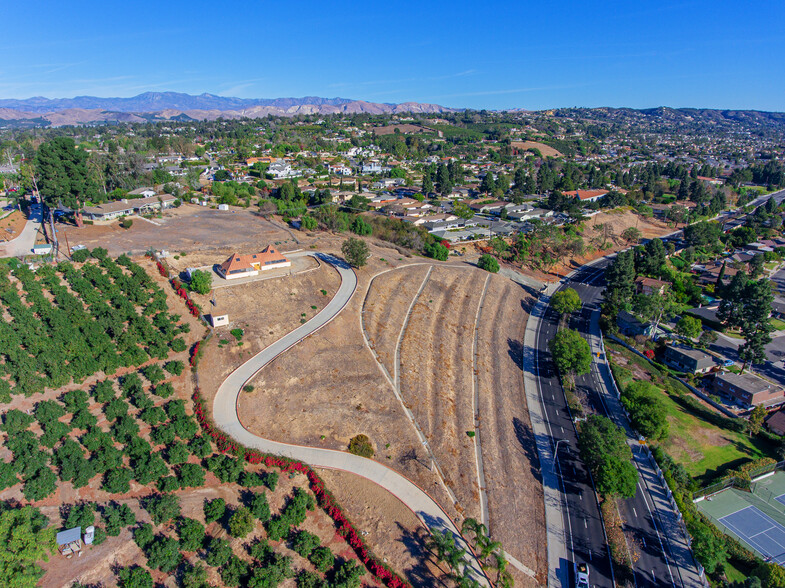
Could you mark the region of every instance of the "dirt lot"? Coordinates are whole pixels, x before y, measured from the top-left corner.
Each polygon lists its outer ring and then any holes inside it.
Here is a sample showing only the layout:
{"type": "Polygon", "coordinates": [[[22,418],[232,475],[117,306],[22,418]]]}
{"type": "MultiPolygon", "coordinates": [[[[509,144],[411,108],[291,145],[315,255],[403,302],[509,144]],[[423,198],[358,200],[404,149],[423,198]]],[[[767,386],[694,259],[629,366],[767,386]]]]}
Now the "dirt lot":
{"type": "Polygon", "coordinates": [[[465,433],[474,429],[472,385],[472,345],[475,317],[487,273],[477,270],[436,266],[433,270],[425,287],[414,305],[401,347],[401,393],[430,444],[446,477],[445,483],[454,491],[463,515],[480,520],[478,487],[473,440],[465,433]]]}
{"type": "Polygon", "coordinates": [[[4,218],[0,219],[0,242],[11,240],[19,236],[26,223],[27,219],[26,215],[17,209],[4,218]]]}
{"type": "MultiPolygon", "coordinates": [[[[451,500],[430,468],[415,431],[408,423],[403,410],[362,337],[360,319],[364,295],[372,275],[408,260],[393,248],[371,245],[372,256],[367,266],[358,271],[359,282],[358,291],[343,312],[324,328],[266,367],[251,383],[255,388],[254,392],[241,395],[238,411],[244,426],[254,433],[279,441],[344,450],[353,436],[362,433],[370,437],[375,446],[377,459],[397,469],[428,491],[453,516],[457,515],[451,500]]],[[[322,238],[321,251],[338,251],[341,238],[322,238]]],[[[214,378],[211,393],[219,380],[214,378]]]]}
{"type": "Polygon", "coordinates": [[[255,215],[251,209],[233,207],[228,211],[220,211],[185,203],[179,208],[165,211],[162,218],[153,218],[152,222],[133,216],[133,226],[128,229],[121,228],[118,221],[107,224],[87,225],[80,229],[73,226],[63,226],[71,246],[81,244],[91,248],[101,246],[107,249],[112,256],[122,253],[143,253],[151,248],[168,250],[173,254],[180,251],[221,251],[235,248],[260,249],[269,244],[276,244],[283,250],[298,248],[292,232],[284,226],[255,215]]]}
{"type": "MultiPolygon", "coordinates": [[[[538,457],[525,398],[522,367],[523,336],[530,306],[534,301],[530,294],[519,285],[497,276],[491,276],[479,322],[477,367],[481,446],[490,517],[490,528],[494,539],[501,541],[505,550],[537,572],[540,585],[544,585],[547,566],[545,517],[538,457]]],[[[511,567],[518,587],[536,585],[532,580],[511,567]]]]}
{"type": "MultiPolygon", "coordinates": [[[[218,387],[225,377],[246,360],[300,325],[302,320],[310,319],[324,307],[334,295],[340,283],[340,278],[335,270],[327,264],[322,264],[318,269],[301,275],[228,286],[215,291],[217,305],[223,309],[228,309],[230,324],[216,329],[214,335],[208,343],[199,371],[200,385],[209,406],[218,387]],[[243,329],[242,346],[229,331],[236,328],[243,329]]],[[[211,308],[210,296],[194,294],[193,299],[205,309],[211,308]]]]}
{"type": "MultiPolygon", "coordinates": [[[[474,428],[472,400],[472,342],[479,300],[488,274],[462,264],[436,264],[415,306],[402,342],[401,390],[431,443],[458,502],[456,506],[432,471],[416,434],[362,336],[362,325],[391,378],[395,374],[395,348],[407,311],[429,268],[419,260],[404,258],[393,249],[373,245],[369,265],[358,271],[359,289],[347,308],[330,324],[269,365],[251,382],[256,390],[241,396],[238,412],[247,429],[273,440],[345,450],[351,437],[362,432],[372,439],[378,460],[387,463],[429,491],[451,514],[479,517],[479,498],[473,441],[465,433],[474,428]]],[[[478,361],[481,422],[492,534],[501,539],[510,553],[544,576],[546,566],[543,504],[522,381],[519,348],[530,302],[526,291],[504,278],[491,276],[483,312],[489,323],[481,322],[478,361]]],[[[380,540],[376,548],[384,557],[400,559],[406,571],[411,553],[401,555],[401,543],[413,542],[411,526],[405,531],[388,526],[402,517],[395,501],[373,496],[386,493],[369,483],[369,504],[354,488],[337,496],[372,534],[378,532],[380,540]]],[[[208,387],[205,372],[213,354],[208,352],[199,371],[203,390],[213,392],[223,376],[212,376],[208,387]]],[[[519,585],[535,585],[533,580],[514,570],[519,585]]],[[[259,299],[256,303],[261,313],[271,306],[259,299]]],[[[319,249],[330,251],[330,239],[323,239],[319,249]]]]}
{"type": "Polygon", "coordinates": [[[333,470],[319,469],[318,472],[352,520],[364,531],[368,532],[366,539],[374,548],[376,554],[409,580],[415,586],[433,586],[435,581],[442,577],[443,573],[434,563],[432,555],[425,547],[427,533],[417,517],[405,505],[382,488],[367,479],[345,472],[333,470]]]}
{"type": "Polygon", "coordinates": [[[533,149],[538,149],[544,157],[562,157],[563,155],[554,148],[543,143],[532,141],[512,141],[511,146],[515,149],[524,150],[533,149]]]}
{"type": "MultiPolygon", "coordinates": [[[[525,401],[521,368],[522,340],[531,298],[523,288],[501,277],[491,275],[479,320],[477,365],[481,447],[487,492],[492,537],[503,542],[505,550],[543,575],[547,567],[543,505],[538,462],[525,401]],[[524,526],[530,533],[519,532],[524,526]]],[[[465,433],[473,428],[472,389],[472,342],[475,316],[487,273],[463,267],[437,266],[432,272],[413,310],[403,340],[401,355],[402,393],[429,441],[465,516],[479,517],[479,498],[473,441],[465,433]]],[[[366,301],[364,321],[373,345],[390,374],[394,373],[395,345],[407,311],[427,272],[422,266],[410,266],[380,275],[375,279],[366,301]]],[[[533,580],[515,570],[517,585],[534,585],[533,580]]]]}

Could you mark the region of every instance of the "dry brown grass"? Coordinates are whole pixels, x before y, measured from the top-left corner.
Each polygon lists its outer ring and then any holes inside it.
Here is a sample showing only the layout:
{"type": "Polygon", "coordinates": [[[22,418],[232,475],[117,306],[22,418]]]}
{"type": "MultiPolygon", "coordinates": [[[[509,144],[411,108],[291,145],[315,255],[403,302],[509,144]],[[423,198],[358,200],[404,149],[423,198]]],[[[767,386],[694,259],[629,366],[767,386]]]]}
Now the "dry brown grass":
{"type": "Polygon", "coordinates": [[[533,149],[538,149],[544,157],[561,157],[564,155],[552,147],[541,142],[529,141],[512,141],[511,146],[515,149],[524,150],[533,149]]]}

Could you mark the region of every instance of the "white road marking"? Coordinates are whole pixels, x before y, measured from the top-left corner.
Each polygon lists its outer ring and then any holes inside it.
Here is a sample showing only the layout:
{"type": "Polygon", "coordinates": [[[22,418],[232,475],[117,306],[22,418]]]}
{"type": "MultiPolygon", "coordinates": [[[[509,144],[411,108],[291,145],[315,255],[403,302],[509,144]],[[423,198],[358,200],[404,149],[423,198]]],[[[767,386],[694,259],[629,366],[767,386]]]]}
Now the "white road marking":
{"type": "Polygon", "coordinates": [[[638,517],[636,509],[633,506],[633,511],[636,518],[638,517]]]}

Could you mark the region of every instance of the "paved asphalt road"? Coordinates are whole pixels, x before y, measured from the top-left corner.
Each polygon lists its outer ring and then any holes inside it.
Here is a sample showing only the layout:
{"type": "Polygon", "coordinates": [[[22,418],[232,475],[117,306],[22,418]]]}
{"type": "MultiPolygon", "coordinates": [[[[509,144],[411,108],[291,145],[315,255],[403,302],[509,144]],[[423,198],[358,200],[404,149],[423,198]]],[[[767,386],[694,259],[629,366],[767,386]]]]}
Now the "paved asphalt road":
{"type": "MultiPolygon", "coordinates": [[[[559,315],[549,306],[539,323],[536,338],[535,360],[537,379],[540,390],[543,413],[551,439],[551,446],[557,446],[556,467],[561,479],[564,502],[564,526],[567,554],[571,556],[574,562],[584,562],[589,565],[591,584],[598,588],[612,588],[614,584],[603,524],[590,475],[578,455],[576,430],[548,348],[548,343],[555,335],[558,329],[559,315]]],[[[569,574],[561,573],[560,578],[563,587],[570,586],[569,574]]],[[[588,267],[577,275],[594,273],[592,268],[588,267]]],[[[559,568],[567,568],[560,563],[559,568]]]]}
{"type": "MultiPolygon", "coordinates": [[[[698,587],[702,585],[694,560],[679,526],[676,511],[669,501],[667,488],[659,478],[649,455],[638,443],[615,393],[615,384],[604,356],[602,361],[593,361],[592,372],[577,379],[576,384],[595,412],[607,416],[624,430],[635,455],[635,464],[641,474],[636,497],[619,502],[620,513],[625,521],[627,530],[635,536],[639,546],[640,556],[634,566],[636,586],[661,586],[698,587]]],[[[605,260],[587,271],[580,271],[568,284],[578,292],[584,305],[581,311],[572,316],[571,327],[579,331],[590,344],[594,357],[603,352],[599,325],[600,307],[604,285],[604,269],[609,261],[605,260]]]]}
{"type": "MultiPolygon", "coordinates": [[[[286,335],[251,358],[229,375],[220,386],[213,404],[213,419],[219,428],[245,446],[254,448],[266,453],[276,454],[303,461],[313,466],[343,470],[362,476],[376,483],[397,497],[414,512],[429,528],[439,531],[445,530],[453,533],[457,544],[468,550],[467,546],[454,522],[428,494],[405,477],[378,462],[345,452],[280,443],[264,439],[251,433],[242,426],[237,411],[237,401],[242,387],[268,363],[331,321],[347,304],[357,287],[357,278],[354,272],[343,260],[324,254],[316,254],[321,260],[334,265],[343,279],[337,293],[327,306],[308,322],[286,335]]],[[[484,586],[490,585],[473,557],[467,556],[467,562],[472,568],[474,577],[484,586]]]]}

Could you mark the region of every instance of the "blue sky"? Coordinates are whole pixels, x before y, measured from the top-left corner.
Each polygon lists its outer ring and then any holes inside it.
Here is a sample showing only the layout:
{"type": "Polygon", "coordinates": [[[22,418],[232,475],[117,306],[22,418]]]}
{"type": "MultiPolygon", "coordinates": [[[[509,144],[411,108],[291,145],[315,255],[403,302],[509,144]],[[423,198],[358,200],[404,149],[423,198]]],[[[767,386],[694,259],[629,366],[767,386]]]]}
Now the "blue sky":
{"type": "Polygon", "coordinates": [[[146,91],[175,91],[245,97],[336,96],[380,102],[431,102],[453,107],[537,109],[568,106],[703,107],[785,111],[785,1],[759,0],[755,2],[596,0],[551,2],[509,1],[330,2],[204,1],[69,2],[15,1],[1,45],[0,98],[134,95],[146,91]]]}

